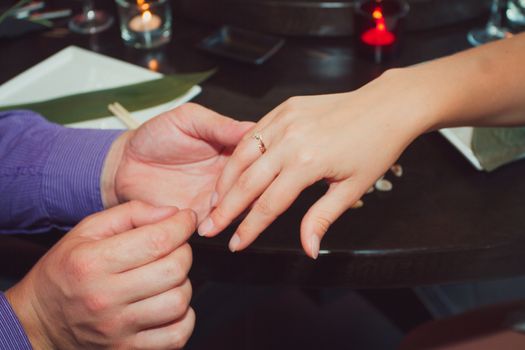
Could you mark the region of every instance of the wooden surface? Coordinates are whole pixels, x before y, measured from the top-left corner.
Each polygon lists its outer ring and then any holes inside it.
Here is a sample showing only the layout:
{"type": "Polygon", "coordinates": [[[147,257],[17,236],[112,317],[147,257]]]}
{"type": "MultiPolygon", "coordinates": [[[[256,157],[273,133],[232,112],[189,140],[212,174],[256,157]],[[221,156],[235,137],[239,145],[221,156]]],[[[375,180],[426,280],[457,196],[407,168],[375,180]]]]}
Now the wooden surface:
{"type": "MultiPolygon", "coordinates": [[[[433,133],[419,138],[409,147],[400,160],[406,173],[402,178],[393,180],[394,190],[388,193],[375,192],[365,197],[365,208],[347,212],[333,226],[321,245],[322,253],[316,262],[306,258],[299,244],[299,222],[309,206],[327,189],[325,185],[317,184],[306,191],[287,213],[280,218],[245,252],[230,254],[226,245],[233,228],[214,239],[206,239],[195,236],[192,241],[195,257],[192,278],[199,280],[287,284],[310,286],[339,286],[380,288],[485,279],[518,275],[525,273],[525,180],[525,162],[515,163],[490,174],[478,172],[440,135],[433,133]]],[[[428,31],[407,33],[400,57],[388,64],[377,65],[359,57],[352,46],[351,37],[332,39],[308,39],[288,38],[286,45],[266,64],[256,67],[208,56],[194,49],[196,43],[211,32],[215,27],[191,23],[179,18],[175,20],[173,41],[159,51],[138,51],[124,46],[115,25],[108,31],[96,36],[69,34],[62,38],[43,33],[12,40],[0,41],[0,84],[8,80],[68,45],[76,45],[147,67],[149,60],[157,59],[161,73],[188,72],[218,67],[220,71],[203,85],[204,91],[195,101],[232,117],[255,121],[290,96],[339,92],[355,89],[377,76],[389,66],[405,66],[452,53],[467,48],[466,33],[473,26],[483,24],[483,19],[428,31]]],[[[6,250],[26,241],[29,251],[39,253],[23,254],[23,262],[0,251],[0,264],[13,266],[9,276],[17,276],[44,251],[48,239],[42,237],[17,239],[17,244],[6,245],[14,238],[0,238],[0,248],[6,250]]],[[[107,2],[104,6],[113,11],[113,2],[107,2]]],[[[60,1],[49,1],[58,6],[60,1]]]]}

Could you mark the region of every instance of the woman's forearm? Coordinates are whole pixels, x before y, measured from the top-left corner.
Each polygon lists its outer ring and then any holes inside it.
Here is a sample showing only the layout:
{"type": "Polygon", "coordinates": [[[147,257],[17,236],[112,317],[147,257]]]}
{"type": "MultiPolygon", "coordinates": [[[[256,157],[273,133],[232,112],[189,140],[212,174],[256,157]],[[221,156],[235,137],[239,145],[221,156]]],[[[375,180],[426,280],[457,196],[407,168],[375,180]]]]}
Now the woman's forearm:
{"type": "MultiPolygon", "coordinates": [[[[525,33],[514,37],[475,48],[453,55],[418,65],[401,69],[391,75],[397,75],[399,79],[406,79],[405,84],[410,84],[414,87],[406,90],[413,91],[407,103],[415,105],[415,109],[425,126],[431,129],[437,129],[442,127],[470,125],[475,126],[512,126],[525,124],[525,33]],[[409,101],[415,97],[424,101],[409,101]]],[[[401,97],[400,103],[405,103],[401,97]]],[[[391,93],[397,94],[396,90],[391,93]]]]}

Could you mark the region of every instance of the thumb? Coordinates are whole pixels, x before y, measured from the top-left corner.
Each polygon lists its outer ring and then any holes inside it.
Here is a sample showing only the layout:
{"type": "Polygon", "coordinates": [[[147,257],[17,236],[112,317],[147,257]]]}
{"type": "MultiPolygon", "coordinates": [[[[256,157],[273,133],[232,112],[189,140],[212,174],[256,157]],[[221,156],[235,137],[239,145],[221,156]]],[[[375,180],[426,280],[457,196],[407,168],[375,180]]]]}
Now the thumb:
{"type": "Polygon", "coordinates": [[[358,200],[361,194],[358,189],[355,181],[345,180],[345,181],[331,184],[328,191],[311,207],[305,215],[301,223],[301,241],[303,248],[307,254],[314,259],[317,259],[319,253],[321,240],[327,232],[330,226],[348,209],[358,200]]]}
{"type": "Polygon", "coordinates": [[[71,234],[75,234],[77,230],[81,236],[99,240],[146,225],[153,224],[172,216],[178,212],[178,208],[171,206],[157,207],[138,200],[134,200],[125,203],[89,216],[80,222],[71,234]]]}
{"type": "Polygon", "coordinates": [[[191,121],[191,129],[189,131],[193,136],[211,143],[215,143],[223,146],[230,147],[236,146],[248,130],[249,131],[256,123],[246,121],[242,122],[225,116],[199,105],[188,102],[180,112],[186,114],[188,118],[182,118],[187,121],[191,121]]]}

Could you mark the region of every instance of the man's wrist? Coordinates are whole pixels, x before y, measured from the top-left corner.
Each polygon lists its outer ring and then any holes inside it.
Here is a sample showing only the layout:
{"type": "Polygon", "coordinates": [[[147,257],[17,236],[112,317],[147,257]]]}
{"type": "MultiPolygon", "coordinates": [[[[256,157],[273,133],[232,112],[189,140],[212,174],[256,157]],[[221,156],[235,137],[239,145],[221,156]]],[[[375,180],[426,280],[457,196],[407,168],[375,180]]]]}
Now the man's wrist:
{"type": "Polygon", "coordinates": [[[59,225],[74,225],[86,216],[104,209],[101,191],[101,178],[105,160],[112,145],[123,131],[117,130],[103,130],[83,129],[61,128],[56,136],[43,172],[42,191],[46,210],[50,218],[59,225]]]}
{"type": "Polygon", "coordinates": [[[33,308],[32,300],[23,292],[23,288],[19,283],[5,292],[4,294],[17,318],[24,330],[25,334],[33,349],[37,350],[42,349],[49,349],[51,350],[56,348],[46,333],[35,310],[33,308]]]}
{"type": "Polygon", "coordinates": [[[100,185],[101,191],[101,195],[104,208],[109,208],[118,205],[120,201],[116,192],[115,182],[117,171],[121,163],[128,140],[132,133],[131,130],[120,135],[112,144],[105,159],[101,177],[101,181],[100,185]]]}

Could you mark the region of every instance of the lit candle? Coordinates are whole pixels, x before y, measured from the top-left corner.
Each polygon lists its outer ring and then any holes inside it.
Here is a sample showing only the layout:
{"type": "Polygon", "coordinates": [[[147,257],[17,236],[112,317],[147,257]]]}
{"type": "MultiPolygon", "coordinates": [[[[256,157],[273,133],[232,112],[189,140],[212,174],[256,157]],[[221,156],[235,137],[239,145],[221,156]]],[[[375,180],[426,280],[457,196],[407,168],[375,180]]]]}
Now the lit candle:
{"type": "Polygon", "coordinates": [[[161,19],[158,15],[152,14],[149,10],[145,10],[141,15],[138,15],[132,18],[129,23],[129,28],[137,32],[145,32],[152,31],[161,27],[161,19]]]}
{"type": "Polygon", "coordinates": [[[385,20],[381,8],[378,7],[373,10],[372,16],[375,23],[375,27],[368,30],[361,35],[361,40],[365,43],[372,46],[384,46],[392,44],[395,40],[394,34],[389,31],[386,26],[385,20]]]}

